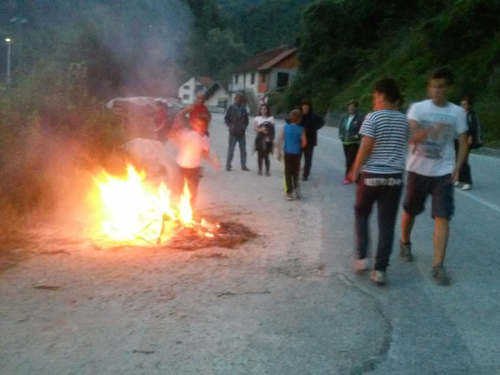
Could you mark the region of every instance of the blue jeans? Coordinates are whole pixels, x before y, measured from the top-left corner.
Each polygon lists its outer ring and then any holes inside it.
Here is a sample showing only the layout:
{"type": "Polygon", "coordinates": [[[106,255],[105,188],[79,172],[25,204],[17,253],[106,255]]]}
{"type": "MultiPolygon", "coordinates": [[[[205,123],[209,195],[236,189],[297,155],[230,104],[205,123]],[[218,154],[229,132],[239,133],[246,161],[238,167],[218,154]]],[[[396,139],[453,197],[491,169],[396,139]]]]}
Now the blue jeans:
{"type": "Polygon", "coordinates": [[[236,136],[238,135],[229,134],[229,145],[227,157],[226,168],[231,168],[231,164],[233,159],[236,143],[240,143],[239,144],[241,159],[241,164],[242,168],[246,167],[247,152],[246,151],[246,141],[245,134],[236,136]]]}

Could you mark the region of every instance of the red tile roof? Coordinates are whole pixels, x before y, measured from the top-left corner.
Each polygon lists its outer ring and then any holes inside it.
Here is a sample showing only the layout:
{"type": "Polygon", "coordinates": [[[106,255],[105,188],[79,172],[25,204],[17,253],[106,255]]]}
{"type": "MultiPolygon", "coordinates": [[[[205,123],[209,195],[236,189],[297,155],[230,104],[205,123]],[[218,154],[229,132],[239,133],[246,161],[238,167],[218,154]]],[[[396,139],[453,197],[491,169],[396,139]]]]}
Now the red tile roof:
{"type": "Polygon", "coordinates": [[[195,78],[205,87],[203,88],[208,88],[213,82],[213,81],[210,77],[206,76],[200,76],[195,78]]]}
{"type": "Polygon", "coordinates": [[[235,70],[235,73],[242,73],[260,70],[266,70],[270,68],[286,57],[295,52],[296,50],[295,48],[285,47],[279,47],[267,50],[253,57],[249,60],[240,66],[235,70]]]}

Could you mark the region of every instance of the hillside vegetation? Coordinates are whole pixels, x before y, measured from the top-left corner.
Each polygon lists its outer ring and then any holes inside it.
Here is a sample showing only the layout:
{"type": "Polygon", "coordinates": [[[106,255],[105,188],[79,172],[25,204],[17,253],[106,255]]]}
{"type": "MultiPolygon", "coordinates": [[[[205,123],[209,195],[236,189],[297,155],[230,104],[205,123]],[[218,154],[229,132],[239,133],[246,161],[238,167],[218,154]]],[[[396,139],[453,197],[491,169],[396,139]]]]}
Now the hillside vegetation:
{"type": "Polygon", "coordinates": [[[371,0],[349,1],[331,1],[318,1],[305,9],[302,16],[301,46],[298,50],[303,67],[286,98],[285,105],[291,106],[305,96],[313,99],[318,111],[325,113],[328,109],[342,111],[348,99],[358,99],[364,111],[371,109],[371,89],[374,82],[385,77],[395,78],[400,84],[406,96],[406,104],[425,98],[426,78],[432,69],[439,66],[450,66],[457,77],[451,95],[451,101],[458,102],[463,95],[471,96],[482,121],[485,140],[491,146],[500,146],[500,16],[500,2],[495,0],[429,0],[407,1],[400,0],[384,1],[371,0]]]}

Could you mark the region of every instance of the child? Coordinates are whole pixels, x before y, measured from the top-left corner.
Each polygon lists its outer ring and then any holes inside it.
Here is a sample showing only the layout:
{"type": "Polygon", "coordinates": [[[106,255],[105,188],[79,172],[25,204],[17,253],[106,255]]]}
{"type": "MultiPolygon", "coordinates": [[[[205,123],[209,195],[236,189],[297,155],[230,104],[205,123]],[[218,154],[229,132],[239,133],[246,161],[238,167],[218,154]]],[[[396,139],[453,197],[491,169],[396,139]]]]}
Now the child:
{"type": "Polygon", "coordinates": [[[254,121],[254,129],[257,134],[255,141],[255,149],[258,154],[258,175],[262,176],[262,167],[263,161],[265,162],[266,172],[266,176],[270,176],[270,162],[269,155],[273,150],[273,143],[275,132],[274,118],[270,114],[269,106],[266,104],[261,104],[260,111],[261,115],[256,117],[254,121]]]}
{"type": "Polygon", "coordinates": [[[293,110],[290,114],[289,118],[290,122],[283,127],[278,144],[278,160],[281,160],[281,150],[284,141],[284,149],[285,153],[284,157],[286,190],[286,200],[293,201],[293,197],[292,193],[295,192],[296,199],[301,199],[299,184],[300,161],[301,155],[301,151],[307,144],[307,142],[304,128],[299,125],[303,114],[298,110],[293,110]]]}
{"type": "Polygon", "coordinates": [[[191,207],[193,207],[196,199],[197,192],[200,176],[200,167],[203,159],[205,159],[215,168],[219,169],[220,165],[215,155],[213,159],[209,154],[210,148],[209,139],[206,134],[210,117],[202,113],[190,120],[191,130],[183,126],[175,131],[175,137],[179,149],[176,161],[180,168],[181,177],[180,181],[182,182],[181,191],[186,181],[191,195],[191,207]]]}

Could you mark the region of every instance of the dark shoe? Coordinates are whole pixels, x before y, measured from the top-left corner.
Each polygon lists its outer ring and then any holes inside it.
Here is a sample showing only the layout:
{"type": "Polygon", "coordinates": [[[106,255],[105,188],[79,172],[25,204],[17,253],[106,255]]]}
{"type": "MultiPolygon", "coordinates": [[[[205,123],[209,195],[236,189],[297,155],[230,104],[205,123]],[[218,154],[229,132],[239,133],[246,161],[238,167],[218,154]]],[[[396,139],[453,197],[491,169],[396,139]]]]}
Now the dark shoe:
{"type": "Polygon", "coordinates": [[[244,171],[249,171],[249,169],[245,166],[243,166],[242,169],[244,171]]]}
{"type": "Polygon", "coordinates": [[[266,171],[266,176],[270,176],[270,172],[268,171],[266,171]]]}
{"type": "Polygon", "coordinates": [[[405,261],[412,261],[413,259],[411,249],[411,243],[408,243],[406,244],[401,241],[400,242],[400,258],[405,261]]]}
{"type": "Polygon", "coordinates": [[[308,181],[308,176],[303,176],[302,181],[308,181]]]}
{"type": "Polygon", "coordinates": [[[370,275],[370,280],[371,280],[378,285],[385,285],[387,281],[386,272],[384,271],[377,270],[373,270],[370,275]]]}
{"type": "Polygon", "coordinates": [[[231,171],[231,166],[227,166],[226,169],[226,171],[231,171]]]}
{"type": "Polygon", "coordinates": [[[295,189],[294,191],[295,199],[300,200],[302,198],[301,194],[300,189],[295,189]]]}
{"type": "Polygon", "coordinates": [[[258,171],[258,175],[261,176],[262,176],[262,171],[258,171]]]}
{"type": "Polygon", "coordinates": [[[434,279],[439,285],[446,286],[450,285],[450,279],[446,272],[445,268],[442,266],[434,266],[432,270],[432,276],[434,279]]]}

